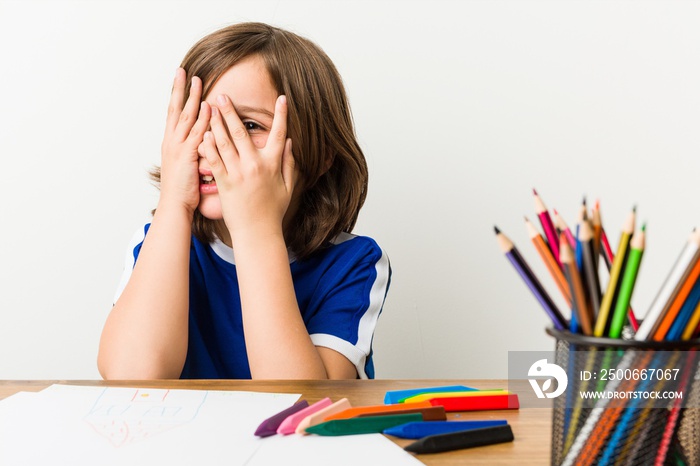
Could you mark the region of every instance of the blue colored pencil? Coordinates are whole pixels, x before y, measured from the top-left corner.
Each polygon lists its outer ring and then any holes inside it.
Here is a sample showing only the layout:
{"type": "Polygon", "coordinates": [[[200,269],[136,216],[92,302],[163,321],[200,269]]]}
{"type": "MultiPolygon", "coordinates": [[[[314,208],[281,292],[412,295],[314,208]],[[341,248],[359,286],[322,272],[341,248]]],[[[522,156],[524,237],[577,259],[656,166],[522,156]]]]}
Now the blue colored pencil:
{"type": "Polygon", "coordinates": [[[700,300],[700,278],[694,285],[674,321],[669,331],[666,336],[666,340],[673,341],[680,341],[684,330],[690,319],[700,300]]]}

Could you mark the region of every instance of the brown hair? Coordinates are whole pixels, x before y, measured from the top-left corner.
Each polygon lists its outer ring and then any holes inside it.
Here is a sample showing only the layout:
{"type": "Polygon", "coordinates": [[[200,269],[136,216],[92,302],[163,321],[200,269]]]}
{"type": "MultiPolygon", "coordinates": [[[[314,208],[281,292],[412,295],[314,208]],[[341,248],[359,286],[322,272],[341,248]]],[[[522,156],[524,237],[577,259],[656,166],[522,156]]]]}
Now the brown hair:
{"type": "MultiPolygon", "coordinates": [[[[187,72],[187,90],[192,76],[197,76],[203,81],[203,96],[205,97],[219,77],[235,64],[250,56],[258,56],[262,59],[277,91],[287,97],[288,105],[287,136],[292,139],[294,159],[300,174],[302,190],[297,211],[284,232],[287,245],[299,259],[306,258],[343,231],[350,232],[354,226],[366,196],[368,177],[366,161],[355,136],[351,112],[341,77],[329,57],[314,43],[291,32],[261,23],[239,23],[216,31],[199,40],[187,53],[181,65],[187,72]]],[[[216,238],[215,223],[195,211],[193,222],[193,234],[202,241],[211,242],[216,238]]],[[[150,174],[157,183],[160,179],[159,168],[150,174]]]]}

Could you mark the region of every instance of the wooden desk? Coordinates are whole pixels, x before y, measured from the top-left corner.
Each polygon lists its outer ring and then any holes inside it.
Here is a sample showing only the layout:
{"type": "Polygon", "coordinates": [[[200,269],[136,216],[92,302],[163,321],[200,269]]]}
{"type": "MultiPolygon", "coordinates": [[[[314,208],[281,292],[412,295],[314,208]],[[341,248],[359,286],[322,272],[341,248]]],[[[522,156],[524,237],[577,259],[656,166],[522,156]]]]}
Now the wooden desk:
{"type": "MultiPolygon", "coordinates": [[[[0,381],[0,399],[21,391],[39,391],[54,383],[78,385],[143,387],[218,390],[238,390],[286,393],[301,393],[303,398],[312,403],[327,396],[336,399],[347,397],[353,406],[382,404],[385,391],[435,386],[462,384],[482,389],[508,387],[505,380],[363,380],[341,381],[261,381],[239,380],[208,380],[190,381],[168,380],[159,381],[0,381]]],[[[551,409],[530,408],[517,410],[487,411],[449,414],[450,419],[506,419],[512,427],[515,438],[514,442],[451,452],[416,456],[427,465],[545,465],[550,463],[551,409]]],[[[399,445],[404,446],[413,441],[389,437],[399,445]]]]}

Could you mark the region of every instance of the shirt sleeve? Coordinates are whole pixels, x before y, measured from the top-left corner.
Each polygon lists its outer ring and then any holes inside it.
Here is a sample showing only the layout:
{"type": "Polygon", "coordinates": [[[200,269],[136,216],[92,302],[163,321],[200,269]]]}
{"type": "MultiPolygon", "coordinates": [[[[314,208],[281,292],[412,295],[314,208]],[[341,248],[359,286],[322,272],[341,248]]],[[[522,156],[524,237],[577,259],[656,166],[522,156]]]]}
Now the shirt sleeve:
{"type": "Polygon", "coordinates": [[[113,304],[115,304],[126,286],[131,276],[134,265],[147,231],[150,224],[146,224],[134,233],[128,245],[124,260],[124,266],[121,278],[113,299],[113,304]]]}
{"type": "Polygon", "coordinates": [[[317,311],[307,323],[307,329],[314,344],[332,349],[346,356],[355,366],[360,378],[374,378],[372,358],[372,340],[378,318],[382,310],[390,283],[391,270],[389,260],[384,251],[371,239],[364,237],[356,237],[348,242],[354,243],[324,276],[325,282],[321,287],[326,290],[317,311]]]}

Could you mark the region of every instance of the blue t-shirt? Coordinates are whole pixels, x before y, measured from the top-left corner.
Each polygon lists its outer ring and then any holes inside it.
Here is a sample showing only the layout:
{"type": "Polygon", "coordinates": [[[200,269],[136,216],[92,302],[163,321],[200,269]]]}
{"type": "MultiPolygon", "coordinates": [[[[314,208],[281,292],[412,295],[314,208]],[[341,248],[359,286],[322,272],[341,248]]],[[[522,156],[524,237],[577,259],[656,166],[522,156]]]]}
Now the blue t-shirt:
{"type": "MultiPolygon", "coordinates": [[[[374,330],[390,284],[391,269],[387,256],[372,238],[341,233],[328,248],[323,248],[306,260],[299,261],[290,256],[290,266],[299,309],[312,341],[315,345],[330,348],[344,355],[355,365],[360,378],[375,378],[372,357],[372,341],[374,330]]],[[[243,331],[240,298],[233,250],[220,241],[206,244],[192,237],[190,252],[189,329],[188,351],[181,378],[220,379],[242,379],[251,378],[243,331]]],[[[133,238],[128,251],[123,276],[115,298],[115,302],[128,281],[150,224],[146,224],[133,238]]],[[[276,351],[285,351],[282,346],[276,351]]]]}

